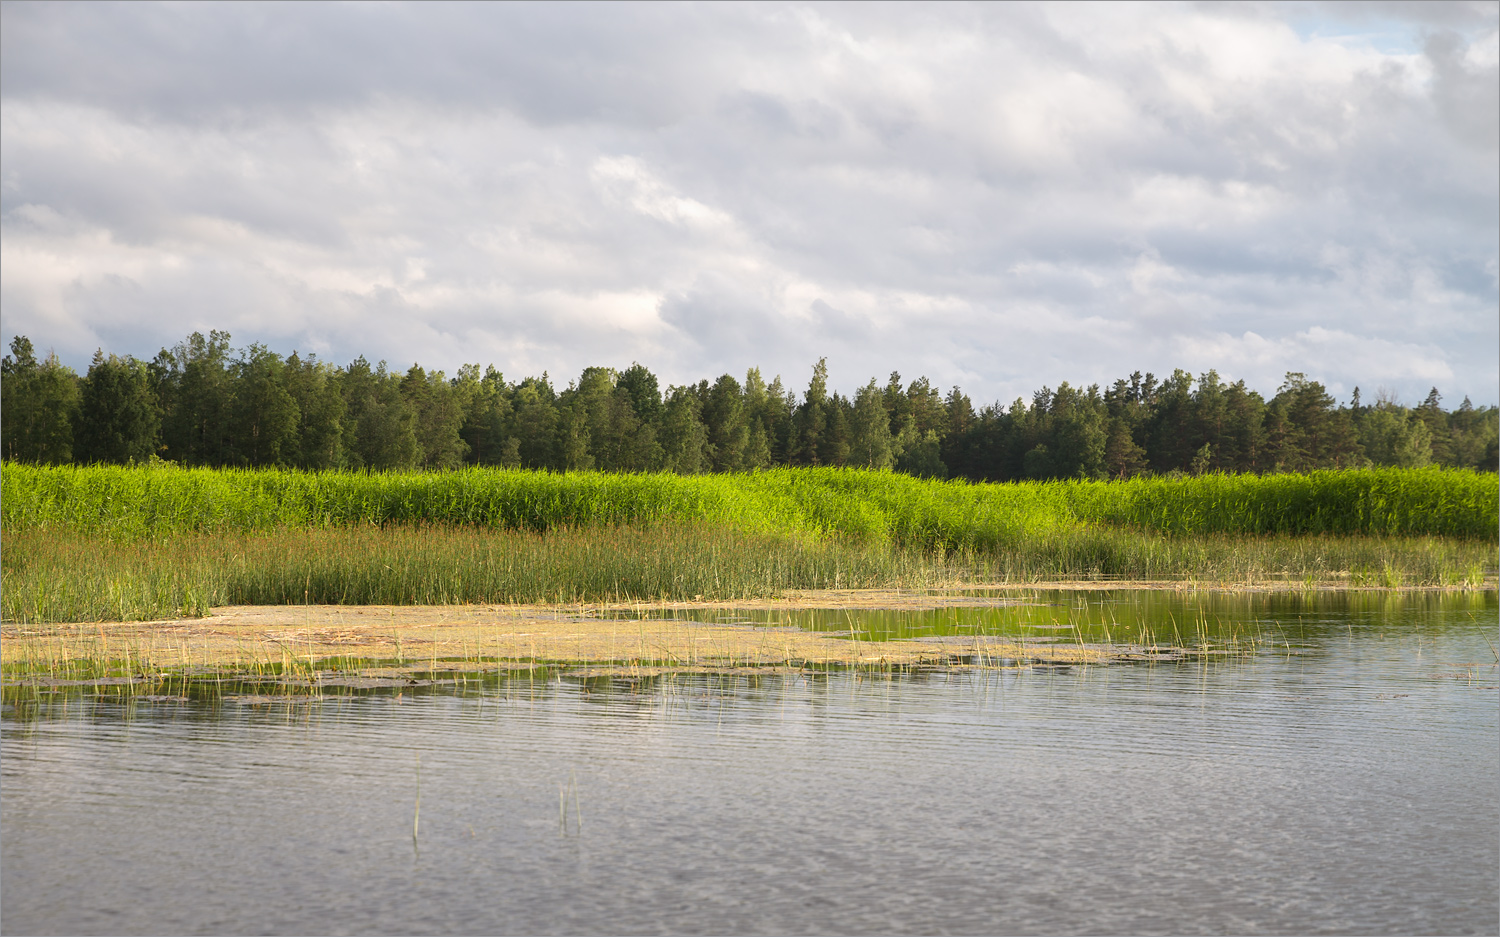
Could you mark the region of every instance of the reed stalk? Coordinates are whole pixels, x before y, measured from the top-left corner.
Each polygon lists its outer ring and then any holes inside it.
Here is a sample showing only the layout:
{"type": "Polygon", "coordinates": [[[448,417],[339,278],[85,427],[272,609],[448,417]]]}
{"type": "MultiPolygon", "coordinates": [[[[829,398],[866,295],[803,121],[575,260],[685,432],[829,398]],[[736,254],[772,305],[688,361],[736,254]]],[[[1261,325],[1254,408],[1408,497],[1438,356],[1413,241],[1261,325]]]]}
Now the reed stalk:
{"type": "Polygon", "coordinates": [[[4,465],[0,473],[4,550],[0,552],[0,615],[8,622],[139,620],[200,616],[213,606],[240,604],[428,604],[757,598],[799,589],[894,587],[916,589],[961,582],[1028,582],[1062,578],[1221,581],[1339,581],[1355,587],[1482,587],[1496,574],[1496,476],[1453,470],[1367,470],[1291,476],[1243,476],[981,485],[926,481],[886,472],[798,469],[715,476],[568,474],[481,470],[423,475],[4,465]]]}

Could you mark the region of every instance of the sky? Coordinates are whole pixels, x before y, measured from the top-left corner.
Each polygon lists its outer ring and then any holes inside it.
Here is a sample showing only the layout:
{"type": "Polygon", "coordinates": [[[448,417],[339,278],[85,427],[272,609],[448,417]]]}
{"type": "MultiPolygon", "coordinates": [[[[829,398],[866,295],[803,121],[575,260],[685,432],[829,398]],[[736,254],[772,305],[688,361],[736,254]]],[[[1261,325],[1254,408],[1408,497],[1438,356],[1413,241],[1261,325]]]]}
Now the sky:
{"type": "Polygon", "coordinates": [[[1270,396],[1296,370],[1345,400],[1355,386],[1414,404],[1436,385],[1447,406],[1500,399],[1500,3],[1183,4],[110,4],[5,2],[0,7],[0,341],[22,334],[82,372],[97,348],[147,359],[198,329],[346,365],[355,356],[454,372],[463,363],[493,364],[513,380],[546,372],[562,387],[586,366],[647,365],[666,385],[759,369],[800,391],[825,355],[833,387],[847,392],[893,371],[964,389],[978,404],[1028,397],[1040,386],[1108,384],[1135,371],[1214,370],[1270,396]]]}

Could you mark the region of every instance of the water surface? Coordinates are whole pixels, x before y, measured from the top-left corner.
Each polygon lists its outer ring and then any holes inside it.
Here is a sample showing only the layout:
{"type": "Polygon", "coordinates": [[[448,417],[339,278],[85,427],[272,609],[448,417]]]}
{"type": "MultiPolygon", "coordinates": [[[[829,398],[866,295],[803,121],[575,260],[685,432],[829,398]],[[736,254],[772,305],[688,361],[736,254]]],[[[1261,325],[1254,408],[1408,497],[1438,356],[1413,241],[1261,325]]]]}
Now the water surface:
{"type": "Polygon", "coordinates": [[[787,624],[890,636],[1064,632],[1120,642],[1122,630],[1184,633],[1235,653],[1174,663],[896,675],[835,673],[577,680],[564,674],[406,691],[274,698],[231,686],[188,699],[99,696],[93,689],[34,694],[8,688],[0,732],[0,930],[11,933],[1491,933],[1500,929],[1500,771],[1494,596],[1199,596],[1121,592],[1087,597],[1042,592],[1011,608],[890,613],[809,612],[787,624]]]}

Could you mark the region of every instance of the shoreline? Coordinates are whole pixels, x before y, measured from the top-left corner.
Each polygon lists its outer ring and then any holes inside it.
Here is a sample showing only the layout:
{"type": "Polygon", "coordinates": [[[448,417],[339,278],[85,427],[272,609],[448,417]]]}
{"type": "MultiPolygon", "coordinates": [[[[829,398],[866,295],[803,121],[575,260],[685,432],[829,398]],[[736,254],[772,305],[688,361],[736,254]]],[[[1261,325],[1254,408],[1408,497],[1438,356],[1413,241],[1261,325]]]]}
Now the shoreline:
{"type": "Polygon", "coordinates": [[[1187,659],[1199,653],[1187,647],[1045,643],[980,636],[936,636],[910,640],[872,641],[778,625],[699,622],[686,619],[623,617],[644,612],[737,610],[764,612],[829,609],[915,611],[927,609],[1005,607],[1038,592],[1155,591],[1233,593],[1351,592],[1426,593],[1497,591],[1494,579],[1479,587],[1379,588],[1338,583],[1059,580],[1033,583],[957,584],[920,592],[884,589],[790,591],[776,599],[491,605],[264,605],[219,607],[204,617],[129,622],[9,623],[0,624],[0,663],[6,683],[70,685],[120,679],[107,673],[118,669],[132,682],[195,674],[271,672],[313,685],[381,685],[420,673],[460,675],[539,667],[582,668],[595,675],[645,672],[716,673],[795,668],[946,669],[977,666],[1059,666],[1187,659]],[[83,680],[59,676],[82,668],[98,671],[83,680]]]}

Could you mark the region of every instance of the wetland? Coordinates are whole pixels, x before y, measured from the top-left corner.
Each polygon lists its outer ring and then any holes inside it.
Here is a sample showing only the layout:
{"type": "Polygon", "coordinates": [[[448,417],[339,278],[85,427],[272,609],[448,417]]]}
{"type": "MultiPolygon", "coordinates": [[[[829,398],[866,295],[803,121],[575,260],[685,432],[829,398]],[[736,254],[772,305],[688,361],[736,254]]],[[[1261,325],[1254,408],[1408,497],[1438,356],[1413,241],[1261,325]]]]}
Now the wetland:
{"type": "Polygon", "coordinates": [[[375,473],[6,464],[0,474],[0,933],[1494,933],[1500,929],[1500,667],[1495,474],[1421,468],[970,485],[827,467],[704,475],[507,471],[375,473]]]}
{"type": "Polygon", "coordinates": [[[1500,744],[1496,592],[1092,586],[818,593],[758,601],[597,603],[562,607],[269,607],[217,610],[206,618],[153,622],[6,626],[7,673],[0,730],[4,933],[1105,933],[1494,933],[1500,920],[1500,744]],[[130,647],[132,666],[108,673],[79,669],[130,647]],[[75,670],[44,662],[46,642],[77,649],[75,670]]]}

